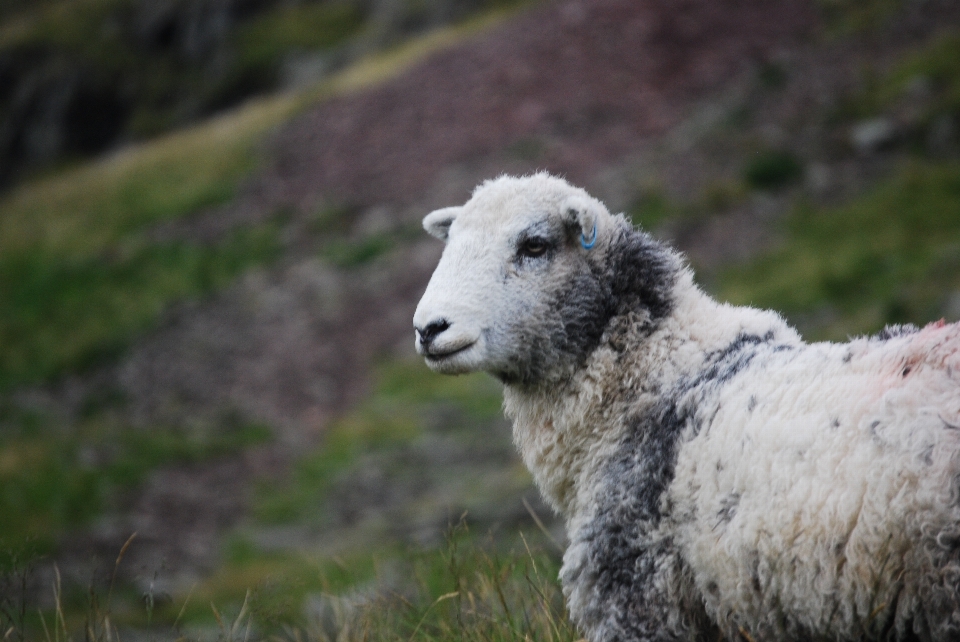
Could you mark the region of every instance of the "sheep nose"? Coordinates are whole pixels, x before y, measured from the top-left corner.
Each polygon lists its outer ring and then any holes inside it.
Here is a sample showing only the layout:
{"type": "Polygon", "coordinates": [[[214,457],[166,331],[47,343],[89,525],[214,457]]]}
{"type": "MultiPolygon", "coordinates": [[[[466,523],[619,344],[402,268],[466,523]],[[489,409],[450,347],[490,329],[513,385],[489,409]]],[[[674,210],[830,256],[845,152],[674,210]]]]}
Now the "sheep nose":
{"type": "Polygon", "coordinates": [[[437,336],[450,327],[450,323],[444,319],[439,319],[428,324],[422,328],[415,326],[415,330],[422,345],[429,346],[437,336]]]}

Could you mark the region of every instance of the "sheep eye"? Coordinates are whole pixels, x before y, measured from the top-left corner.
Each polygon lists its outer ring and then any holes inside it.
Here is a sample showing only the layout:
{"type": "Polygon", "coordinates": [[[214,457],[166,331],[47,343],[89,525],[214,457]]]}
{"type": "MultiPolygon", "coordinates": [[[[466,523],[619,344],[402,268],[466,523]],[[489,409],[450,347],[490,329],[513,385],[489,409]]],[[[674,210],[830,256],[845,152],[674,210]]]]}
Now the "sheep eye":
{"type": "Polygon", "coordinates": [[[548,245],[544,239],[537,237],[531,237],[522,242],[519,253],[521,256],[534,258],[542,256],[547,251],[548,245]]]}

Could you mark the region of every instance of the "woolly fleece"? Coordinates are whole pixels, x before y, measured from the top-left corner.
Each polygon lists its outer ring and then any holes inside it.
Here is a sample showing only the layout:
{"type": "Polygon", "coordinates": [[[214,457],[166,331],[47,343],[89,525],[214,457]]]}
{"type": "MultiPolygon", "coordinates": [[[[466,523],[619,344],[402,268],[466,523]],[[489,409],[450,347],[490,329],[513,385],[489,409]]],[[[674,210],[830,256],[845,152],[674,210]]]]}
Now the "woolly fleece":
{"type": "Polygon", "coordinates": [[[565,519],[570,541],[560,574],[571,615],[592,642],[658,640],[959,640],[960,624],[960,326],[934,323],[921,330],[901,326],[844,344],[806,344],[776,313],[717,303],[696,287],[681,257],[561,178],[540,174],[521,178],[503,177],[481,184],[466,204],[427,215],[423,226],[447,246],[415,314],[416,348],[433,370],[449,374],[483,369],[504,381],[505,413],[512,419],[516,446],[545,498],[565,519]],[[581,242],[596,226],[597,242],[588,250],[581,242]]]}

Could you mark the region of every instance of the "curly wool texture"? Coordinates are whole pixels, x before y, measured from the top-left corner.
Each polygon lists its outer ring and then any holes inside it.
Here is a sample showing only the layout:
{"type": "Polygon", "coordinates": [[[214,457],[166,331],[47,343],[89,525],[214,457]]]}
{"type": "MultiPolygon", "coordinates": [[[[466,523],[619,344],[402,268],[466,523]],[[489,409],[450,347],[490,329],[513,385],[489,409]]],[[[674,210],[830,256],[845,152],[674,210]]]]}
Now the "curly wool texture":
{"type": "Polygon", "coordinates": [[[540,174],[523,178],[504,177],[480,186],[466,206],[445,210],[443,236],[449,244],[414,319],[420,329],[441,318],[446,329],[430,343],[418,342],[418,349],[438,372],[488,371],[505,381],[505,405],[519,450],[546,499],[566,520],[570,542],[560,574],[572,617],[592,641],[691,640],[954,640],[960,639],[960,326],[937,323],[922,329],[899,327],[845,344],[806,344],[776,313],[718,303],[696,288],[680,257],[563,180],[540,174]],[[532,233],[541,236],[552,251],[530,259],[526,244],[532,233]],[[596,222],[598,245],[587,251],[578,236],[596,222]]]}

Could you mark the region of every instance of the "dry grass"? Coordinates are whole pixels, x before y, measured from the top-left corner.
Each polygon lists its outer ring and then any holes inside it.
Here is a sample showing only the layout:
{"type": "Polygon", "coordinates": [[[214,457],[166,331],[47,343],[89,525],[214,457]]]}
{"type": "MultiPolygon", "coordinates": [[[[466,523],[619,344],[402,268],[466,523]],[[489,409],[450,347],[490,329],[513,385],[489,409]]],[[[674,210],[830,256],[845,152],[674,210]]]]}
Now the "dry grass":
{"type": "MultiPolygon", "coordinates": [[[[65,595],[78,589],[67,585],[54,565],[47,608],[27,607],[27,592],[10,601],[9,608],[0,612],[0,641],[41,640],[45,642],[112,642],[147,635],[155,639],[240,641],[267,640],[274,642],[444,641],[495,642],[520,641],[572,642],[580,638],[568,620],[556,576],[559,562],[556,551],[533,546],[522,534],[514,540],[517,546],[507,551],[496,546],[493,538],[473,538],[462,523],[451,530],[447,547],[441,551],[412,552],[380,562],[378,575],[351,586],[318,580],[319,587],[299,594],[298,609],[278,619],[274,594],[264,591],[262,585],[239,589],[242,601],[193,588],[159,608],[151,591],[141,595],[139,607],[133,607],[129,588],[119,586],[118,572],[129,549],[136,544],[134,532],[118,553],[108,583],[100,588],[92,581],[82,607],[65,595]],[[26,607],[30,614],[17,616],[26,607]]],[[[337,561],[349,574],[344,561],[337,561]]]]}

